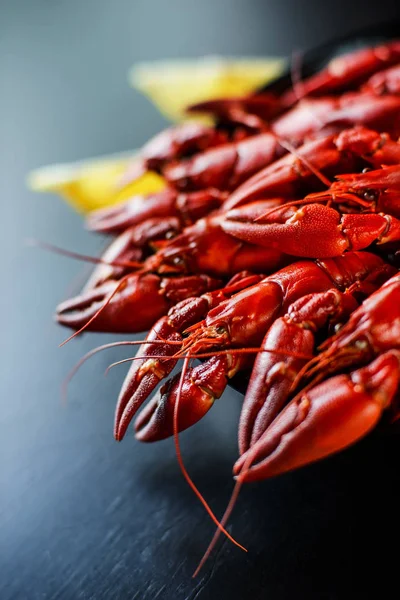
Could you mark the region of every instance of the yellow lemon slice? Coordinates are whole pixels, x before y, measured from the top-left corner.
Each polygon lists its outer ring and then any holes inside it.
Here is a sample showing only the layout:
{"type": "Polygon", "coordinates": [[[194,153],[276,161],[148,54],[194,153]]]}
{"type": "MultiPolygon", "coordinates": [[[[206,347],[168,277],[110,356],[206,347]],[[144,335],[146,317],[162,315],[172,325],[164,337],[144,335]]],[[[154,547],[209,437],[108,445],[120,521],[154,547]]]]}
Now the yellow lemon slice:
{"type": "Polygon", "coordinates": [[[131,68],[128,78],[131,85],[149,98],[156,106],[164,116],[173,121],[181,120],[185,115],[186,106],[199,102],[220,97],[230,97],[244,95],[253,92],[280,75],[285,67],[286,61],[280,58],[236,58],[206,57],[200,59],[159,61],[138,63],[131,68]]]}
{"type": "Polygon", "coordinates": [[[135,152],[111,155],[72,163],[56,164],[43,167],[29,173],[27,182],[30,189],[37,192],[44,192],[57,193],[69,202],[77,211],[85,213],[98,208],[115,204],[137,194],[147,194],[159,191],[165,186],[164,178],[154,173],[145,173],[127,186],[121,188],[121,179],[128,165],[132,164],[136,156],[135,152]]]}

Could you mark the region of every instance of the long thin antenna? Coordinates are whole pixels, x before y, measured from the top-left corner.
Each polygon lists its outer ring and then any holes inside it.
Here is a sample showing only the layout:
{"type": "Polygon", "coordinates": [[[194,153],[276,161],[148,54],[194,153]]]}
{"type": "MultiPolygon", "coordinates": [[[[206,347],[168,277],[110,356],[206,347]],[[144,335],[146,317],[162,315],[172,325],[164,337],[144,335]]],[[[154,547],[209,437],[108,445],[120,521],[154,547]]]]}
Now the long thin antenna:
{"type": "Polygon", "coordinates": [[[184,362],[178,388],[176,402],[174,408],[174,437],[177,459],[181,470],[189,486],[196,495],[217,527],[229,540],[244,551],[247,552],[247,549],[234,539],[229,533],[221,524],[215,516],[205,499],[200,492],[189,475],[184,464],[181,452],[179,440],[178,420],[179,412],[179,403],[182,392],[183,383],[186,372],[189,365],[190,357],[186,357],[184,362]]]}
{"type": "Polygon", "coordinates": [[[144,264],[136,261],[118,260],[108,260],[79,253],[65,249],[53,244],[33,239],[27,239],[26,244],[30,246],[41,248],[66,257],[81,261],[97,264],[103,264],[105,265],[139,269],[144,264]]]}

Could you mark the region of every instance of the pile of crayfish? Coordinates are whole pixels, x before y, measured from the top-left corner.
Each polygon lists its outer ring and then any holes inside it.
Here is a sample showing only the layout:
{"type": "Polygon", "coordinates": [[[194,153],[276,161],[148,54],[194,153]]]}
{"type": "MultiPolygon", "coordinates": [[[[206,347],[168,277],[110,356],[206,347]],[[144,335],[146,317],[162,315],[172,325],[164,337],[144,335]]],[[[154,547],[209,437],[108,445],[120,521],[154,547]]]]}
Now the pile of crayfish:
{"type": "Polygon", "coordinates": [[[248,97],[208,101],[189,108],[190,112],[211,114],[215,119],[214,127],[190,120],[160,133],[142,148],[140,161],[126,170],[124,186],[148,169],[162,175],[168,185],[163,191],[89,214],[87,229],[115,236],[81,293],[57,307],[57,322],[76,330],[131,333],[150,330],[129,370],[117,401],[114,435],[120,441],[144,402],[155,393],[135,419],[136,438],[149,443],[180,433],[200,420],[221,396],[230,379],[240,372],[250,373],[239,424],[239,457],[233,469],[239,483],[268,478],[313,462],[351,445],[381,422],[392,424],[400,414],[400,40],[335,58],[321,71],[282,94],[262,93],[248,97]],[[184,363],[181,373],[169,377],[180,359],[184,363]]]}

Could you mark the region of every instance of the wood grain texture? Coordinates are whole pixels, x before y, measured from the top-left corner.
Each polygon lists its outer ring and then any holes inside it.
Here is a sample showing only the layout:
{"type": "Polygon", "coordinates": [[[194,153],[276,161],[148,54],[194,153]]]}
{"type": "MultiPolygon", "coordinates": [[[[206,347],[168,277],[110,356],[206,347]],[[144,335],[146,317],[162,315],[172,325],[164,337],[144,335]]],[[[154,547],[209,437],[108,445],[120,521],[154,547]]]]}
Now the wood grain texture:
{"type": "MultiPolygon", "coordinates": [[[[60,385],[65,373],[86,350],[115,337],[87,335],[59,350],[57,346],[67,333],[51,323],[51,315],[56,303],[71,292],[68,283],[82,273],[83,265],[24,246],[24,239],[33,237],[86,253],[98,253],[105,241],[84,231],[79,218],[55,198],[30,195],[24,188],[25,173],[38,165],[138,147],[164,123],[147,101],[134,93],[126,85],[126,71],[133,60],[200,54],[289,54],[293,48],[314,46],[330,36],[398,14],[398,3],[383,1],[374,6],[359,2],[322,2],[222,0],[218,3],[171,0],[167,2],[117,0],[113,2],[68,0],[47,1],[16,0],[1,3],[0,34],[0,96],[1,242],[0,479],[0,600],[79,599],[197,600],[216,599],[288,599],[398,598],[397,556],[390,548],[399,544],[399,438],[374,436],[339,456],[293,474],[244,489],[230,524],[232,533],[250,549],[247,555],[225,542],[220,545],[197,580],[190,578],[215,528],[185,483],[177,467],[172,441],[147,446],[136,443],[131,434],[119,445],[112,438],[113,409],[124,368],[116,368],[104,379],[105,366],[127,354],[116,350],[98,356],[85,366],[70,386],[68,405],[60,403],[60,385]],[[379,584],[379,597],[372,591],[379,584]]],[[[192,476],[218,515],[222,514],[232,488],[231,467],[236,455],[236,432],[241,397],[230,390],[199,425],[182,435],[183,456],[192,476]]]]}

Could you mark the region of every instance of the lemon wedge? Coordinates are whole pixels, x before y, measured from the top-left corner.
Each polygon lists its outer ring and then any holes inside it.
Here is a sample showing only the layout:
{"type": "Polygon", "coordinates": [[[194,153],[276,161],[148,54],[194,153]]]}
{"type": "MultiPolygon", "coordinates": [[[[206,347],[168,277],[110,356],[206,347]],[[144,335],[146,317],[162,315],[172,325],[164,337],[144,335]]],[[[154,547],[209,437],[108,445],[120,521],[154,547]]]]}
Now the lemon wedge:
{"type": "MultiPolygon", "coordinates": [[[[229,97],[245,95],[256,90],[281,73],[285,65],[285,60],[278,58],[231,58],[208,57],[192,60],[160,61],[136,64],[128,74],[131,85],[149,97],[162,113],[173,121],[178,121],[185,117],[185,108],[191,104],[220,97],[229,97]]],[[[122,177],[128,165],[131,165],[138,153],[134,151],[75,162],[50,165],[33,171],[29,174],[27,182],[30,189],[37,192],[47,192],[59,194],[78,211],[83,213],[120,202],[133,195],[154,193],[165,187],[165,180],[154,172],[144,173],[126,186],[121,186],[122,177]]]]}
{"type": "Polygon", "coordinates": [[[151,100],[164,116],[173,121],[178,121],[185,117],[185,110],[189,105],[203,101],[220,97],[230,97],[244,95],[253,92],[280,75],[285,67],[286,61],[280,58],[236,58],[207,57],[198,59],[159,61],[138,63],[131,68],[128,75],[130,85],[145,95],[151,100]]]}
{"type": "Polygon", "coordinates": [[[134,151],[126,153],[117,154],[71,163],[56,164],[43,167],[33,171],[28,176],[27,183],[31,190],[37,192],[47,192],[59,194],[66,200],[79,212],[85,213],[98,208],[115,204],[137,194],[147,194],[159,191],[166,185],[163,178],[155,173],[149,172],[142,175],[128,185],[121,188],[121,179],[128,165],[131,165],[137,155],[134,151]]]}

